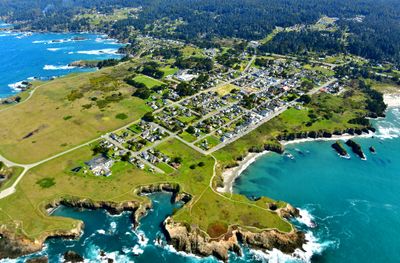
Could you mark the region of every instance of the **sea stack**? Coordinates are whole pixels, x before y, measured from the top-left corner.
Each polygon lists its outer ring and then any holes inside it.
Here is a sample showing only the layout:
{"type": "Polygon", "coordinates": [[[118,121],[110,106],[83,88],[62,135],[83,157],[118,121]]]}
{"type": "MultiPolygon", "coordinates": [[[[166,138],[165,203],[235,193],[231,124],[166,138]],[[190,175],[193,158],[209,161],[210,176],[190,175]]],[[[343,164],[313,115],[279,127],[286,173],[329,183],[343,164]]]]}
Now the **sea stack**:
{"type": "Polygon", "coordinates": [[[360,157],[360,158],[365,160],[366,158],[365,154],[364,154],[360,145],[361,144],[359,144],[354,141],[350,139],[345,143],[350,147],[351,147],[352,151],[360,157]]]}
{"type": "Polygon", "coordinates": [[[369,150],[371,153],[376,153],[376,151],[374,147],[372,145],[371,147],[370,145],[369,150]]]}
{"type": "Polygon", "coordinates": [[[343,146],[341,142],[339,141],[337,141],[330,146],[334,149],[335,149],[336,152],[342,157],[350,158],[349,157],[349,155],[346,150],[343,146]]]}

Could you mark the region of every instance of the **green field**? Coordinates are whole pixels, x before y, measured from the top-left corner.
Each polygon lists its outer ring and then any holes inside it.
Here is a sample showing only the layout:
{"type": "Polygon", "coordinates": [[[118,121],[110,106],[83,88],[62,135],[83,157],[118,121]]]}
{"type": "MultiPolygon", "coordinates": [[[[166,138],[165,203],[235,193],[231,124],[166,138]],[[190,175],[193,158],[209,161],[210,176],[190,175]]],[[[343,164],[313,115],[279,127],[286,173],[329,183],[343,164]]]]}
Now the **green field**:
{"type": "Polygon", "coordinates": [[[38,87],[29,101],[14,106],[4,111],[0,111],[0,153],[7,158],[18,163],[32,163],[66,150],[74,146],[88,141],[140,118],[145,113],[151,109],[142,100],[131,96],[131,88],[121,81],[130,64],[122,64],[114,68],[109,68],[93,73],[76,74],[54,80],[38,87]],[[115,116],[122,113],[126,114],[127,118],[118,120],[115,116]]]}
{"type": "Polygon", "coordinates": [[[160,68],[160,70],[164,72],[164,76],[163,76],[164,78],[171,75],[175,74],[179,69],[174,67],[167,66],[163,68],[160,68]]]}
{"type": "Polygon", "coordinates": [[[197,138],[197,137],[193,135],[188,133],[188,132],[185,131],[180,134],[179,135],[181,138],[188,142],[194,142],[197,138]]]}
{"type": "Polygon", "coordinates": [[[146,84],[145,85],[149,88],[154,88],[152,87],[159,86],[164,84],[166,84],[162,82],[153,78],[143,75],[139,75],[135,77],[134,80],[140,83],[146,84]]]}

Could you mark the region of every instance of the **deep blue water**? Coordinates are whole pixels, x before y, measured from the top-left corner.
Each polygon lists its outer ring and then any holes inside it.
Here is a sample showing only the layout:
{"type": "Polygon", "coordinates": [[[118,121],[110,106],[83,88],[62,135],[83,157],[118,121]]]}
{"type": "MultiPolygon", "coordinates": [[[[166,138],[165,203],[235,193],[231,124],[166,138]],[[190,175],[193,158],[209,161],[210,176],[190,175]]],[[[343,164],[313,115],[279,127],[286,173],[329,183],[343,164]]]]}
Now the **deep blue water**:
{"type": "MultiPolygon", "coordinates": [[[[103,36],[92,34],[56,34],[52,33],[40,34],[20,33],[8,31],[0,31],[0,98],[9,96],[14,94],[19,91],[13,88],[13,84],[18,82],[36,77],[49,77],[65,75],[72,72],[86,71],[91,69],[74,68],[68,67],[68,64],[74,61],[85,59],[92,60],[113,58],[120,57],[116,53],[121,44],[115,42],[115,40],[109,39],[103,36]],[[74,40],[74,37],[82,37],[86,40],[74,40]]],[[[0,27],[5,27],[2,23],[0,20],[0,27]]]]}

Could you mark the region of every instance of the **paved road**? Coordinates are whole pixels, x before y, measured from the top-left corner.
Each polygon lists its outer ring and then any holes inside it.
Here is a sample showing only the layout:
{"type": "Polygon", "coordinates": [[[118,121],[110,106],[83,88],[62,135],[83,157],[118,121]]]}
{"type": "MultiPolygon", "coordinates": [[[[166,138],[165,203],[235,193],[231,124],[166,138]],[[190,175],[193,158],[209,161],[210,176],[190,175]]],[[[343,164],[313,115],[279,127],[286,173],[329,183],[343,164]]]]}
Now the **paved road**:
{"type": "MultiPolygon", "coordinates": [[[[221,149],[227,145],[249,133],[263,124],[274,118],[278,116],[285,111],[291,106],[292,106],[296,103],[294,102],[284,106],[269,116],[263,119],[259,122],[251,126],[243,132],[239,134],[231,139],[219,144],[206,152],[206,154],[210,154],[220,149],[221,149]]],[[[320,89],[330,85],[336,81],[338,80],[335,78],[331,80],[322,85],[315,88],[307,93],[308,95],[312,95],[318,92],[320,89]]]]}

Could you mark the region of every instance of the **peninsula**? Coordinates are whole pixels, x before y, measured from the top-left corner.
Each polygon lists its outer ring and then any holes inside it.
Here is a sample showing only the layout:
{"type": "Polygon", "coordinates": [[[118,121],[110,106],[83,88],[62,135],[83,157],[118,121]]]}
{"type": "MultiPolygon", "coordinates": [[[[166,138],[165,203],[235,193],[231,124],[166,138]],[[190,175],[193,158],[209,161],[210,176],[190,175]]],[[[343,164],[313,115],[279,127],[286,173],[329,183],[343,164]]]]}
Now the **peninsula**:
{"type": "MultiPolygon", "coordinates": [[[[299,211],[284,201],[261,197],[253,200],[232,192],[231,186],[234,179],[259,152],[272,151],[280,154],[284,152],[284,142],[299,139],[331,138],[345,134],[354,136],[375,132],[369,118],[383,117],[386,109],[382,92],[387,86],[398,88],[394,63],[384,64],[394,70],[389,75],[381,76],[374,61],[355,54],[312,52],[305,54],[277,54],[266,48],[276,35],[257,41],[220,37],[217,44],[208,47],[204,42],[191,43],[170,37],[167,33],[179,27],[181,21],[170,21],[163,26],[159,21],[153,25],[154,35],[139,34],[134,27],[125,27],[131,31],[116,30],[119,21],[127,21],[141,15],[141,8],[116,8],[110,13],[100,15],[89,10],[75,14],[72,21],[89,21],[79,28],[99,29],[102,25],[106,32],[129,44],[120,50],[127,55],[121,60],[77,62],[73,65],[99,67],[98,71],[68,75],[45,82],[33,81],[31,87],[14,103],[0,106],[0,220],[0,258],[14,258],[41,250],[49,237],[78,237],[85,227],[80,220],[51,216],[51,210],[60,205],[93,209],[104,209],[113,214],[129,211],[133,212],[132,224],[136,227],[152,205],[147,193],[166,191],[174,193],[174,202],[183,202],[184,206],[163,221],[167,241],[178,250],[202,256],[214,256],[222,260],[228,260],[230,251],[240,254],[242,244],[265,252],[275,248],[291,255],[308,242],[305,234],[294,226],[291,220],[300,216],[299,211]],[[116,20],[113,28],[103,26],[116,20]]],[[[332,22],[328,29],[319,21],[308,25],[323,32],[330,32],[339,26],[332,22]]],[[[35,29],[37,20],[19,24],[21,28],[35,29]]],[[[342,156],[347,154],[340,143],[333,146],[342,156]]],[[[349,139],[348,143],[357,154],[361,154],[356,144],[349,139]]],[[[281,30],[294,31],[293,26],[281,30]]],[[[59,25],[54,29],[66,29],[59,25]]]]}

